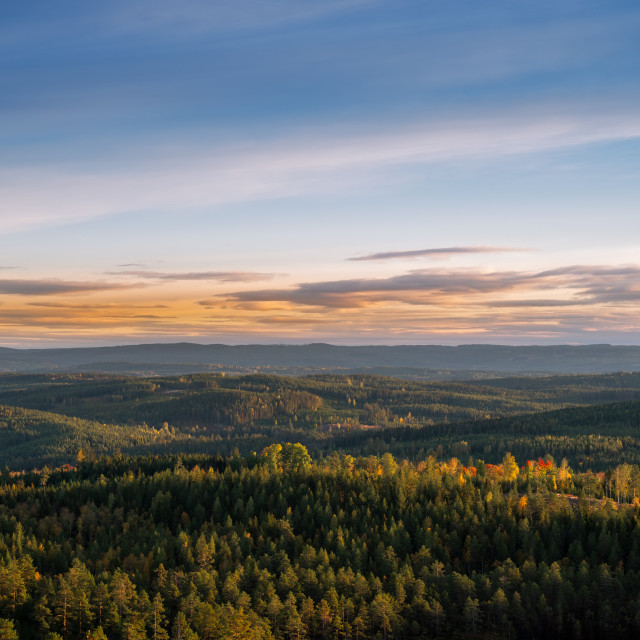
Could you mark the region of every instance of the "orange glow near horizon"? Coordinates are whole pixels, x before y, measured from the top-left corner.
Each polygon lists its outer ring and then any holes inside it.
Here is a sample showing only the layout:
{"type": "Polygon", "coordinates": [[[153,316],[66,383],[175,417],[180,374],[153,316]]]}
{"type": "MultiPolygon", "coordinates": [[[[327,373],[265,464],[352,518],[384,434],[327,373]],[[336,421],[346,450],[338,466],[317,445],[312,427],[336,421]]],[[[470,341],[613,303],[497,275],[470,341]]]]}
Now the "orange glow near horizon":
{"type": "Polygon", "coordinates": [[[241,282],[215,282],[189,274],[163,274],[163,280],[137,276],[127,281],[88,283],[47,280],[22,282],[24,292],[1,295],[0,335],[3,345],[12,346],[164,341],[177,340],[247,342],[326,341],[411,343],[489,341],[497,342],[530,341],[571,341],[574,334],[611,333],[630,336],[639,329],[636,277],[640,267],[573,267],[537,272],[493,272],[465,270],[421,269],[382,278],[321,281],[291,285],[287,278],[270,278],[267,283],[242,275],[224,276],[241,282]]]}

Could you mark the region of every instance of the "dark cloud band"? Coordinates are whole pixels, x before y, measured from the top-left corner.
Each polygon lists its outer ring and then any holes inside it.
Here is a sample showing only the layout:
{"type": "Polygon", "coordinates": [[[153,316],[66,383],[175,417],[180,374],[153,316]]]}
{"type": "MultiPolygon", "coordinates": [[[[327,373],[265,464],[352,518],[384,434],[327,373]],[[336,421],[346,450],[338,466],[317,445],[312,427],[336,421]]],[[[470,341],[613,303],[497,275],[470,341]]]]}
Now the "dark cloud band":
{"type": "Polygon", "coordinates": [[[529,292],[531,299],[510,302],[506,300],[498,302],[479,301],[488,306],[570,306],[614,302],[637,302],[640,298],[640,266],[630,265],[611,267],[578,265],[538,272],[499,271],[485,273],[468,270],[419,269],[388,278],[366,279],[354,279],[309,283],[302,283],[291,289],[268,289],[236,292],[230,296],[231,300],[239,302],[286,302],[297,305],[337,308],[354,308],[382,302],[401,302],[414,305],[445,305],[453,301],[461,305],[478,303],[477,296],[496,295],[525,291],[529,292]],[[538,299],[534,292],[546,294],[546,299],[538,299]],[[549,298],[549,291],[556,291],[557,297],[549,298]]]}

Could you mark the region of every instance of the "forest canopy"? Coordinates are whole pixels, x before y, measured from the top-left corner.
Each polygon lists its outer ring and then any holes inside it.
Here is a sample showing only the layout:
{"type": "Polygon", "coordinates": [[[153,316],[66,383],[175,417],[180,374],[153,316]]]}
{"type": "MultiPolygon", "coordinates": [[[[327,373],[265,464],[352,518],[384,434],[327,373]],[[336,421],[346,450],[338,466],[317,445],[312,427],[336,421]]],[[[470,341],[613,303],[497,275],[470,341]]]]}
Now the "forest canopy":
{"type": "Polygon", "coordinates": [[[289,378],[256,375],[232,377],[202,374],[169,378],[133,378],[96,375],[0,376],[0,630],[0,638],[25,640],[248,639],[316,640],[394,638],[635,638],[640,631],[640,423],[639,376],[631,374],[493,380],[489,382],[426,383],[368,376],[289,378]]]}
{"type": "Polygon", "coordinates": [[[248,457],[123,457],[81,462],[76,466],[0,477],[0,624],[4,638],[104,638],[369,638],[474,637],[571,638],[638,637],[640,591],[640,468],[623,464],[604,474],[575,472],[564,459],[517,460],[508,452],[499,464],[430,457],[415,464],[386,455],[362,457],[335,454],[314,463],[300,443],[278,443],[248,457]]]}
{"type": "Polygon", "coordinates": [[[499,379],[481,382],[422,382],[372,376],[342,376],[328,375],[293,378],[261,375],[229,376],[206,374],[172,377],[138,378],[98,374],[0,375],[0,466],[16,470],[73,463],[80,448],[91,458],[120,452],[130,454],[197,453],[229,455],[237,448],[243,456],[276,442],[299,441],[316,457],[336,451],[357,455],[390,453],[414,461],[435,452],[439,457],[472,455],[497,463],[508,449],[520,458],[552,455],[559,459],[566,457],[576,467],[601,471],[622,461],[632,464],[640,463],[640,442],[637,431],[640,420],[640,374],[499,379]]]}

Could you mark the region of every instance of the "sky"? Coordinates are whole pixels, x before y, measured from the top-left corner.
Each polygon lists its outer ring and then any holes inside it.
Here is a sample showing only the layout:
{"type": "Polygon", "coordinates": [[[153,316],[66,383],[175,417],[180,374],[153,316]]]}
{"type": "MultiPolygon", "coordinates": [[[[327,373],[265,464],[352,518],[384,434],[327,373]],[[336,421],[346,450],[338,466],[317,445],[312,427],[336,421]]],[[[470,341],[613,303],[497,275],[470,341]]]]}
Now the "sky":
{"type": "Polygon", "coordinates": [[[640,344],[640,38],[640,7],[636,1],[544,0],[475,1],[389,0],[112,0],[104,2],[34,0],[0,3],[0,346],[23,348],[165,342],[391,344],[640,344]]]}

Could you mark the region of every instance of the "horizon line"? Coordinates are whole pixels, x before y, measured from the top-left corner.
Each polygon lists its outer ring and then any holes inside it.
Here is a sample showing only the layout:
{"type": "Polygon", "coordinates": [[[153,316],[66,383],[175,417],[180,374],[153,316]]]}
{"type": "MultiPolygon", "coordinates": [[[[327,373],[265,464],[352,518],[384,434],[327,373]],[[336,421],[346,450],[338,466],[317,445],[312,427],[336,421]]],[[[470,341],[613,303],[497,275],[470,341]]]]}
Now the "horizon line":
{"type": "Polygon", "coordinates": [[[252,342],[234,344],[218,342],[207,343],[183,341],[175,342],[149,342],[68,346],[14,347],[0,345],[0,350],[19,351],[41,351],[126,348],[147,347],[189,346],[204,347],[302,347],[321,346],[341,348],[371,348],[432,347],[450,348],[469,347],[541,348],[548,347],[562,347],[581,348],[585,347],[640,348],[640,344],[600,342],[584,343],[537,343],[515,344],[492,342],[465,342],[457,344],[427,343],[387,343],[341,344],[321,341],[300,343],[274,342],[262,343],[252,342]]]}

